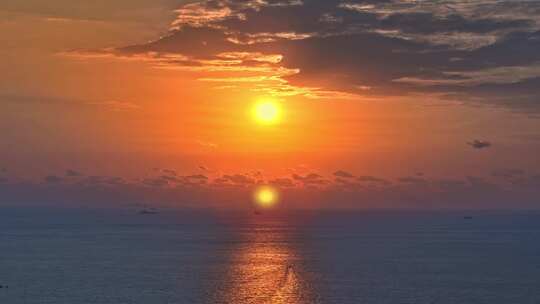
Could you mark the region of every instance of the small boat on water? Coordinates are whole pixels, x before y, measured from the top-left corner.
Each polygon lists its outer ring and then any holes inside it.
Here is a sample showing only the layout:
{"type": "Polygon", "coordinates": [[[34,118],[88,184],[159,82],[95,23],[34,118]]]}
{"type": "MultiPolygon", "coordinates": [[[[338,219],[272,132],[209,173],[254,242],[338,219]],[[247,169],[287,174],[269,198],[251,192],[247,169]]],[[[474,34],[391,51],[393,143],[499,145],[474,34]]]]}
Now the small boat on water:
{"type": "Polygon", "coordinates": [[[148,209],[144,209],[139,211],[138,214],[143,215],[153,214],[157,214],[159,212],[156,209],[152,208],[148,209]]]}
{"type": "Polygon", "coordinates": [[[470,216],[464,216],[463,218],[467,220],[470,220],[474,217],[470,216]]]}

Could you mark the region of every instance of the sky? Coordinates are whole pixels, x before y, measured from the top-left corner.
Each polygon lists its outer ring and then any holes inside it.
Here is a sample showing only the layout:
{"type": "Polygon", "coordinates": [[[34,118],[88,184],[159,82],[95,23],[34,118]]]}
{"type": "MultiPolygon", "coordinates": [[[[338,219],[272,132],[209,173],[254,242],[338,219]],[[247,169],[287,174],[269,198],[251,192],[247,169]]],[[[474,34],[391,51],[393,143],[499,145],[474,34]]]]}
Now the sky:
{"type": "Polygon", "coordinates": [[[439,1],[407,0],[214,0],[202,1],[158,0],[75,1],[5,0],[0,3],[0,141],[0,205],[53,204],[81,206],[149,205],[198,208],[250,208],[251,193],[260,185],[272,185],[280,194],[280,208],[350,209],[379,208],[536,209],[540,196],[540,2],[524,0],[443,0],[439,1]],[[269,125],[255,121],[251,112],[255,103],[267,100],[280,107],[280,120],[269,125]]]}

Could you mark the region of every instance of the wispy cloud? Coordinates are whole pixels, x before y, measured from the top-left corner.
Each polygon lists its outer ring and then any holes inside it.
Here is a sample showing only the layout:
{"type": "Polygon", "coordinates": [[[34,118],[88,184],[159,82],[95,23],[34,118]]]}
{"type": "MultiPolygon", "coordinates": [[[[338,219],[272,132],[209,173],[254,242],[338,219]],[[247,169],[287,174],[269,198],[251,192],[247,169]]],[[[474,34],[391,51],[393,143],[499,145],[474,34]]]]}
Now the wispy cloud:
{"type": "Polygon", "coordinates": [[[472,141],[467,143],[467,144],[476,149],[483,149],[488,148],[492,146],[492,143],[488,141],[482,140],[474,140],[472,141]]]}
{"type": "Polygon", "coordinates": [[[98,58],[145,61],[158,68],[173,69],[195,74],[200,81],[223,83],[219,87],[226,90],[231,82],[240,83],[244,89],[281,96],[297,95],[312,98],[325,98],[362,99],[388,95],[407,95],[423,93],[463,95],[464,102],[473,99],[490,104],[502,104],[513,107],[540,106],[534,96],[540,94],[536,80],[540,79],[539,56],[540,38],[540,5],[537,1],[481,0],[409,1],[401,0],[379,1],[273,1],[207,0],[183,4],[175,12],[177,16],[168,33],[154,41],[106,50],[65,52],[61,55],[84,59],[98,58]],[[516,96],[525,96],[521,102],[500,102],[516,96]],[[489,91],[496,92],[497,98],[490,97],[489,91]],[[513,85],[511,93],[506,90],[506,85],[513,85]]]}
{"type": "Polygon", "coordinates": [[[96,106],[100,106],[108,109],[112,111],[128,111],[137,110],[141,108],[140,105],[134,103],[122,101],[113,100],[109,100],[107,101],[100,101],[88,102],[88,104],[96,106]]]}

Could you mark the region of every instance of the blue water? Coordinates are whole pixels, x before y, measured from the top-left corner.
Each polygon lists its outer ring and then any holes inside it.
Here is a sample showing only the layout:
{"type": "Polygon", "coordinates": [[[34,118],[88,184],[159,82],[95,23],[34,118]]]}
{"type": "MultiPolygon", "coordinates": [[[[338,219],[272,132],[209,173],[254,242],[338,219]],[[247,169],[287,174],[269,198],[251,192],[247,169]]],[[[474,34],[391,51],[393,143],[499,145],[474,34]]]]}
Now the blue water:
{"type": "Polygon", "coordinates": [[[263,215],[163,210],[157,215],[140,215],[134,210],[96,210],[37,208],[0,208],[0,286],[0,303],[71,303],[143,303],[148,304],[171,303],[408,303],[540,303],[540,212],[382,212],[302,212],[263,215]],[[463,215],[472,215],[473,219],[464,219],[463,215]]]}

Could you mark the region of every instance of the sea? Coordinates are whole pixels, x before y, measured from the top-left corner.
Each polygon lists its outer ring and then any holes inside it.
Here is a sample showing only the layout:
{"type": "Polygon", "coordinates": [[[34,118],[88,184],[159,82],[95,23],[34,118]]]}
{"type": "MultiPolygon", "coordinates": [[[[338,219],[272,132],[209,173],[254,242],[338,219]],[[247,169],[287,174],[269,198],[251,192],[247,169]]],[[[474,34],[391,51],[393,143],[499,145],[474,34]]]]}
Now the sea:
{"type": "Polygon", "coordinates": [[[0,304],[93,304],[254,303],[400,304],[407,303],[540,304],[540,212],[533,211],[290,211],[257,213],[225,211],[160,209],[157,213],[126,209],[18,207],[0,207],[0,304]]]}

